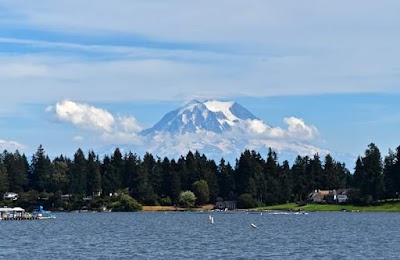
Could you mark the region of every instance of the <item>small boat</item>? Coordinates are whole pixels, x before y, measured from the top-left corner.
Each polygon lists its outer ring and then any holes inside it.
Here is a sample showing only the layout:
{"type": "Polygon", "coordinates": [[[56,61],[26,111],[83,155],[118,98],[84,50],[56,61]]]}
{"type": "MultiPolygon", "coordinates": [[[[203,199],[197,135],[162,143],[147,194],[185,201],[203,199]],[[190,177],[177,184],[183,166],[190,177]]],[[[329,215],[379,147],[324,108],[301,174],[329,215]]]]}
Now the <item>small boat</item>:
{"type": "Polygon", "coordinates": [[[56,217],[55,215],[45,210],[44,210],[42,206],[41,207],[40,205],[38,210],[33,211],[32,216],[37,218],[40,219],[55,219],[56,217]]]}

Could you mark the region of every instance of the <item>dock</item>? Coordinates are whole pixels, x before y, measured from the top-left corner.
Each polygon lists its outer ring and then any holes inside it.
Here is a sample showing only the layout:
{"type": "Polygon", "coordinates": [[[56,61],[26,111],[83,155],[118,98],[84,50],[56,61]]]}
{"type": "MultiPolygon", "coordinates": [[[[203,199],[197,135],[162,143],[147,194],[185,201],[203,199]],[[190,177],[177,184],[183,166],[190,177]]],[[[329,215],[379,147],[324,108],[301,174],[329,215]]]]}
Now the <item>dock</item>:
{"type": "Polygon", "coordinates": [[[7,217],[0,219],[3,220],[38,220],[41,218],[32,216],[29,217],[29,216],[27,217],[7,217]]]}
{"type": "Polygon", "coordinates": [[[43,210],[43,206],[40,206],[38,210],[36,210],[32,213],[25,212],[25,210],[19,207],[10,208],[6,207],[0,208],[0,220],[12,220],[10,221],[17,220],[38,220],[49,219],[53,219],[57,218],[54,215],[47,211],[43,210]]]}

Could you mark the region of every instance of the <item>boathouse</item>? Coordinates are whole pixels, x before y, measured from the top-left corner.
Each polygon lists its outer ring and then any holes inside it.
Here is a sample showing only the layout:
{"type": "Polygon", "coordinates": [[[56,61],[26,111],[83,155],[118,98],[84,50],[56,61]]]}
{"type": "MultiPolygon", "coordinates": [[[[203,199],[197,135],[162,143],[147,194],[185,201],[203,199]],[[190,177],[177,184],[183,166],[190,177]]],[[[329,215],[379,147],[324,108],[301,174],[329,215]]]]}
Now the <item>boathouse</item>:
{"type": "Polygon", "coordinates": [[[17,207],[12,208],[6,207],[2,207],[4,208],[0,208],[0,216],[2,219],[11,218],[21,218],[23,215],[25,211],[23,208],[17,207]]]}

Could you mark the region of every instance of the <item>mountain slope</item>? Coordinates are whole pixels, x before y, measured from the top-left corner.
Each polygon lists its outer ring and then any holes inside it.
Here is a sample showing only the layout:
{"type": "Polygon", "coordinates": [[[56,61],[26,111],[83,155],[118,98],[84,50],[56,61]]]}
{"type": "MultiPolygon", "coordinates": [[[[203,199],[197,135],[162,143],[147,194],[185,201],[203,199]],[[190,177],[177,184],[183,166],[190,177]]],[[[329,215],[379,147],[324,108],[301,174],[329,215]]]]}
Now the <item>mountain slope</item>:
{"type": "MultiPolygon", "coordinates": [[[[262,125],[264,123],[239,104],[235,102],[224,102],[213,100],[202,102],[197,100],[193,100],[181,107],[168,113],[156,124],[151,128],[144,130],[140,134],[145,136],[163,133],[180,134],[210,132],[219,134],[229,132],[235,127],[251,122],[257,122],[262,125]]],[[[264,128],[269,126],[265,124],[264,128]]]]}

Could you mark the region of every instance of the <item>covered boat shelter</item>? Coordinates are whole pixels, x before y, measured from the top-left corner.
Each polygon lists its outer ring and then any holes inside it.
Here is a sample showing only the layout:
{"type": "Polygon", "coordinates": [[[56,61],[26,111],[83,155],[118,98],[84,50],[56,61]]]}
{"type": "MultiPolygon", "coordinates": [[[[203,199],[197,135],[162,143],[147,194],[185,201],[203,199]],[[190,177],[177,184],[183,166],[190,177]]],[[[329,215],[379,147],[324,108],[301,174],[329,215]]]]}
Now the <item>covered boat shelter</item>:
{"type": "Polygon", "coordinates": [[[13,218],[17,219],[18,218],[22,218],[23,215],[25,211],[23,208],[19,207],[10,208],[8,207],[4,207],[0,208],[0,216],[2,219],[13,218]]]}

